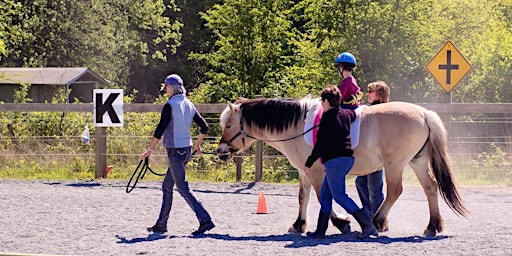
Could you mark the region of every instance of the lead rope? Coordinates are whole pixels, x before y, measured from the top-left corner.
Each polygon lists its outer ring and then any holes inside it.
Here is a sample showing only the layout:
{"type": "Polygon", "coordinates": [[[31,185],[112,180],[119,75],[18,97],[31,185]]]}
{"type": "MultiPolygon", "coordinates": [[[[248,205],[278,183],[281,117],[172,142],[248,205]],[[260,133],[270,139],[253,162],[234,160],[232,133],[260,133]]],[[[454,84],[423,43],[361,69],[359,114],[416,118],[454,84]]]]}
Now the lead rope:
{"type": "Polygon", "coordinates": [[[146,157],[144,160],[140,160],[140,161],[134,172],[131,177],[126,187],[126,193],[130,193],[136,186],[137,182],[138,184],[139,179],[143,179],[143,178],[147,171],[148,170],[152,173],[158,176],[163,176],[166,174],[160,174],[153,171],[149,166],[149,157],[146,157]],[[134,182],[132,187],[130,186],[133,180],[136,175],[137,175],[137,177],[134,182]],[[142,168],[139,170],[141,166],[142,164],[142,168]],[[145,162],[144,163],[144,164],[141,163],[145,162]]]}
{"type": "MultiPolygon", "coordinates": [[[[140,160],[140,161],[134,172],[129,180],[127,185],[126,188],[126,193],[130,193],[136,186],[136,185],[141,178],[142,180],[148,170],[152,173],[158,176],[164,176],[165,174],[166,173],[162,174],[154,172],[149,166],[149,157],[147,157],[143,160],[140,160]],[[132,186],[130,186],[133,180],[136,175],[137,175],[137,177],[134,182],[132,186]],[[139,170],[140,166],[142,165],[142,168],[139,170]],[[143,166],[142,164],[144,162],[143,166]]],[[[216,152],[204,152],[203,150],[202,154],[207,154],[216,155],[216,152]]],[[[197,154],[196,153],[195,149],[192,155],[193,155],[197,154]]]]}

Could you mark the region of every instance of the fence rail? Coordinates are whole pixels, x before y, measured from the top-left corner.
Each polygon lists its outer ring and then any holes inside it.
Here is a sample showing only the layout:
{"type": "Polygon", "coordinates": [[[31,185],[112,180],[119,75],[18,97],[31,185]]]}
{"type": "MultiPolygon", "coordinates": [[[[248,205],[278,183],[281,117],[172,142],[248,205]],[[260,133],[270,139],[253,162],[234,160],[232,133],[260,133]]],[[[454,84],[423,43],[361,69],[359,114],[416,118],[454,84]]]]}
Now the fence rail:
{"type": "MultiPolygon", "coordinates": [[[[480,113],[507,113],[512,114],[512,103],[415,103],[418,105],[441,114],[457,114],[480,113]]],[[[57,104],[37,103],[5,103],[0,105],[0,111],[27,112],[93,112],[93,104],[65,104],[61,103],[57,104]]],[[[131,104],[124,104],[124,112],[131,112],[140,113],[147,112],[160,112],[162,107],[162,106],[158,104],[133,103],[131,104]]],[[[220,113],[225,109],[226,105],[224,104],[195,104],[195,105],[201,113],[220,113]]]]}
{"type": "MultiPolygon", "coordinates": [[[[509,103],[501,104],[492,103],[488,104],[475,104],[457,103],[453,104],[445,103],[424,103],[419,105],[436,112],[441,116],[446,126],[452,134],[456,134],[448,139],[462,148],[465,144],[478,143],[489,138],[485,136],[474,136],[468,141],[461,141],[459,135],[456,130],[460,121],[456,120],[449,120],[455,115],[480,114],[505,114],[506,118],[501,118],[498,122],[506,124],[512,123],[512,104],[509,103]]],[[[34,103],[7,103],[5,104],[0,104],[0,112],[93,112],[93,104],[56,104],[34,103]]],[[[96,178],[105,178],[107,166],[107,148],[106,144],[107,136],[105,127],[95,127],[95,138],[97,142],[95,150],[95,174],[96,178]]],[[[157,104],[124,104],[124,113],[137,113],[160,112],[163,105],[157,104]]],[[[261,180],[262,174],[262,166],[261,161],[263,153],[262,152],[261,142],[255,146],[255,174],[256,180],[261,180]]],[[[226,104],[195,104],[200,113],[221,113],[225,108],[226,104]]],[[[487,141],[496,144],[505,143],[510,144],[512,140],[510,136],[500,136],[500,141],[487,141]]],[[[237,179],[239,179],[241,172],[241,161],[237,161],[237,179]]],[[[490,123],[491,121],[482,118],[481,123],[490,123]]]]}

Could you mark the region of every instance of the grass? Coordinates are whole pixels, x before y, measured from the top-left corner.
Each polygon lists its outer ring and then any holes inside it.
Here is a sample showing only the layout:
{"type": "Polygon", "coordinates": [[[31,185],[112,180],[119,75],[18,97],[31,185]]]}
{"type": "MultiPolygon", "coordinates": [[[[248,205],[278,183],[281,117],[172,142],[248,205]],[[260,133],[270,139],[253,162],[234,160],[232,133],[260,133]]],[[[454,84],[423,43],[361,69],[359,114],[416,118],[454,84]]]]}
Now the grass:
{"type": "MultiPolygon", "coordinates": [[[[95,172],[94,159],[84,159],[82,158],[71,161],[41,161],[29,160],[5,161],[5,163],[0,169],[0,179],[46,180],[91,180],[95,179],[95,172]]],[[[187,166],[187,179],[192,182],[236,182],[236,167],[234,163],[216,163],[203,166],[200,159],[194,158],[187,166]]],[[[263,170],[263,181],[277,183],[298,183],[296,171],[288,171],[277,168],[276,170],[267,168],[263,170]]],[[[107,176],[107,179],[114,180],[124,180],[128,181],[134,172],[139,162],[137,159],[136,163],[128,163],[121,161],[113,161],[113,167],[107,176]]],[[[242,182],[247,182],[254,181],[255,177],[254,170],[254,165],[248,161],[244,161],[242,168],[242,182]]],[[[150,167],[155,173],[164,174],[168,167],[166,163],[156,159],[150,162],[150,167]]],[[[147,171],[143,180],[162,180],[163,176],[159,176],[147,171]]]]}
{"type": "MultiPolygon", "coordinates": [[[[63,164],[58,161],[51,161],[43,163],[32,161],[19,160],[17,163],[6,163],[0,170],[0,179],[7,179],[38,180],[93,180],[95,176],[94,163],[83,161],[74,162],[73,164],[63,164]]],[[[512,185],[512,171],[506,170],[501,171],[491,170],[472,170],[460,171],[454,170],[457,184],[461,186],[508,186],[512,185]]],[[[236,182],[235,164],[228,163],[206,170],[200,170],[196,168],[197,164],[192,163],[187,166],[187,179],[192,182],[236,182]]],[[[289,183],[293,184],[298,183],[298,173],[294,170],[271,170],[265,169],[263,175],[263,181],[273,183],[289,183]]],[[[124,180],[128,181],[136,168],[138,163],[124,166],[114,166],[106,178],[112,180],[124,180]]],[[[406,168],[403,175],[403,185],[419,185],[418,181],[414,173],[410,168],[406,168]]],[[[242,182],[250,182],[254,180],[254,167],[249,164],[243,166],[242,182]]],[[[167,168],[165,164],[149,165],[157,173],[164,174],[167,168]]],[[[158,176],[148,171],[143,180],[157,181],[162,180],[162,176],[158,176]]],[[[349,176],[347,179],[347,184],[354,183],[355,176],[349,176]]]]}

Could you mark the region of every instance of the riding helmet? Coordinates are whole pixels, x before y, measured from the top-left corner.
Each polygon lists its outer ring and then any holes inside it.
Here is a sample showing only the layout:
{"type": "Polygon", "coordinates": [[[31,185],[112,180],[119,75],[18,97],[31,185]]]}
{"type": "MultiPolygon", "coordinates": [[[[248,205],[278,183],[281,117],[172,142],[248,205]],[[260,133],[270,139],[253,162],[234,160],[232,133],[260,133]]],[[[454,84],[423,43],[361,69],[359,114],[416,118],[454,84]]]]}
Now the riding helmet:
{"type": "Polygon", "coordinates": [[[336,57],[335,62],[335,66],[340,66],[340,65],[352,67],[352,68],[356,66],[356,60],[353,54],[348,52],[343,52],[336,57]]]}

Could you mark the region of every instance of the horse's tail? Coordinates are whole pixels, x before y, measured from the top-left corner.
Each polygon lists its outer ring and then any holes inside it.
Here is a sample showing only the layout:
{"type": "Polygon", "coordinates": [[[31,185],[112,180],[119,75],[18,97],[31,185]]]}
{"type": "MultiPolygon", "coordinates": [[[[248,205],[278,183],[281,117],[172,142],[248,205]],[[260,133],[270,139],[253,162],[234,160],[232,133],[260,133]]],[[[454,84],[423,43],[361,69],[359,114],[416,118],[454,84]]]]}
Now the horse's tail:
{"type": "Polygon", "coordinates": [[[457,188],[448,153],[448,145],[447,132],[440,117],[434,112],[426,109],[425,114],[425,119],[430,131],[429,136],[429,141],[428,145],[431,156],[430,163],[442,197],[451,209],[462,216],[467,216],[468,211],[463,202],[457,188]]]}

